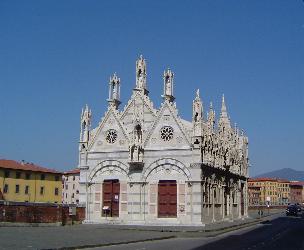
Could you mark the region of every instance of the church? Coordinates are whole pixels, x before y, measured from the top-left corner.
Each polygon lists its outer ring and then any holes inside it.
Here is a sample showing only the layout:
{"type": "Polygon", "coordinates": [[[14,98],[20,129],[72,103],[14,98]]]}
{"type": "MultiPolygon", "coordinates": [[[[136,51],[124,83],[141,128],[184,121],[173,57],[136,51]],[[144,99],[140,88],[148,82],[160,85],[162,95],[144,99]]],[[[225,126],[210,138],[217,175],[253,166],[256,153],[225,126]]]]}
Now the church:
{"type": "Polygon", "coordinates": [[[79,147],[80,193],[80,203],[86,206],[86,222],[93,223],[139,224],[160,225],[203,225],[225,220],[229,221],[248,217],[248,208],[247,185],[249,161],[248,156],[248,138],[236,126],[232,127],[223,95],[221,110],[218,120],[211,102],[208,112],[204,112],[199,90],[195,93],[192,108],[192,121],[183,120],[179,115],[174,95],[174,74],[169,68],[163,72],[163,83],[162,104],[158,109],[154,107],[149,97],[149,92],[147,82],[147,67],[146,60],[141,56],[136,62],[136,82],[131,97],[126,105],[120,109],[120,78],[115,74],[110,77],[108,105],[107,110],[96,128],[91,128],[92,113],[87,104],[82,111],[79,147]]]}

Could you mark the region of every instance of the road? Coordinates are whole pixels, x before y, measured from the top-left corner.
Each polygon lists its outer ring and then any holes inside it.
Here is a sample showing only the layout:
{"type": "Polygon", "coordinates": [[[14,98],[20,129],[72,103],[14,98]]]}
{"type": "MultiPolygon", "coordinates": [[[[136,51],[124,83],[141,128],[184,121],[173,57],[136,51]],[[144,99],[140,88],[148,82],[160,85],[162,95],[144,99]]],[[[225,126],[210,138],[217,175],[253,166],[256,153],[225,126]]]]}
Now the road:
{"type": "Polygon", "coordinates": [[[275,219],[249,228],[227,233],[214,237],[199,237],[189,238],[189,234],[186,238],[180,238],[156,241],[144,242],[131,244],[127,244],[97,248],[93,249],[126,250],[159,250],[163,249],[170,250],[168,249],[180,250],[193,249],[197,250],[201,249],[206,250],[217,250],[230,249],[237,250],[269,250],[273,249],[278,250],[297,250],[304,249],[304,216],[302,215],[298,217],[292,217],[282,216],[275,219]]]}

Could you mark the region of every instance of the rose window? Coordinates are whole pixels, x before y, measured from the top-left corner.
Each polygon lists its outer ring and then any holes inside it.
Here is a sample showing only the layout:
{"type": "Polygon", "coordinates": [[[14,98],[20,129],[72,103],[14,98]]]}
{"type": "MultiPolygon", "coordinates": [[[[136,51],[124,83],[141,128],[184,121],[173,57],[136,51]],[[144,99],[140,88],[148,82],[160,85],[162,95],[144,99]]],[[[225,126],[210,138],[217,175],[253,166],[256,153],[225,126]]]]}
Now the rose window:
{"type": "Polygon", "coordinates": [[[116,142],[117,138],[117,131],[113,129],[111,129],[107,131],[107,133],[106,138],[107,142],[112,144],[116,142]]]}
{"type": "Polygon", "coordinates": [[[160,131],[161,135],[161,138],[165,141],[170,141],[173,137],[173,132],[174,132],[173,128],[169,126],[167,126],[163,127],[160,131]]]}

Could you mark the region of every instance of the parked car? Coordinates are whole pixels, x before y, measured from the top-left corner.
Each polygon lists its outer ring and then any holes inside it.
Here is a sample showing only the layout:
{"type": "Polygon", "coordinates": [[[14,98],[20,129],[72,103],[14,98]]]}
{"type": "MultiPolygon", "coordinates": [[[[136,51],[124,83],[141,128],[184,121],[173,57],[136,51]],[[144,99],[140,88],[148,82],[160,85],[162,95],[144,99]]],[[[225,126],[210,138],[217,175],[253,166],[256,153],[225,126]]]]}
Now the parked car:
{"type": "Polygon", "coordinates": [[[298,203],[296,203],[295,206],[297,207],[298,213],[301,213],[302,212],[302,208],[300,204],[298,203]]]}
{"type": "Polygon", "coordinates": [[[289,205],[286,209],[286,214],[287,216],[292,215],[297,216],[298,214],[298,207],[295,205],[289,205]]]}

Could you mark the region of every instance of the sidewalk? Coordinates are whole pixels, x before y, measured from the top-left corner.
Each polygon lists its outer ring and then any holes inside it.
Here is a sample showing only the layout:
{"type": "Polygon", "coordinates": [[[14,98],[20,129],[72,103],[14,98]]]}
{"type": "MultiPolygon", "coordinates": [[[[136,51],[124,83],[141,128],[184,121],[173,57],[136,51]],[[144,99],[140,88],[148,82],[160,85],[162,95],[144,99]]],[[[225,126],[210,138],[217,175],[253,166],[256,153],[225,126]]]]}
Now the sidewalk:
{"type": "Polygon", "coordinates": [[[139,226],[117,225],[93,224],[87,224],[70,226],[56,227],[0,227],[0,249],[71,249],[88,248],[121,244],[158,240],[180,237],[212,237],[232,230],[257,224],[263,221],[280,216],[276,214],[260,219],[251,218],[243,220],[239,220],[232,222],[221,222],[207,225],[204,227],[166,226],[139,226]]]}
{"type": "Polygon", "coordinates": [[[196,226],[170,225],[134,225],[112,224],[98,224],[104,228],[124,230],[150,231],[167,232],[208,232],[219,231],[240,226],[254,223],[258,223],[266,218],[270,217],[274,215],[283,213],[283,210],[274,210],[269,213],[265,213],[260,217],[258,213],[254,211],[253,213],[249,214],[249,217],[245,219],[236,219],[232,221],[221,221],[210,224],[206,224],[205,226],[199,226],[201,225],[196,226]]]}

